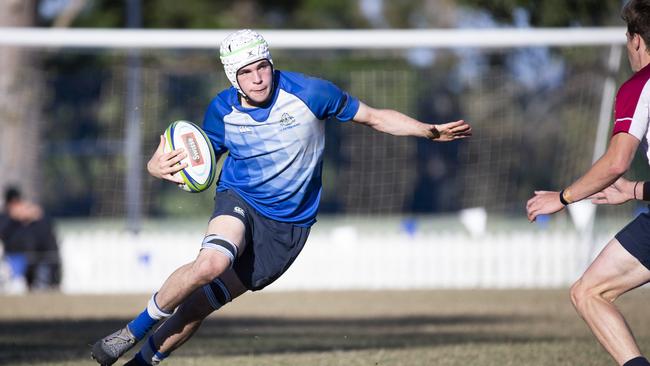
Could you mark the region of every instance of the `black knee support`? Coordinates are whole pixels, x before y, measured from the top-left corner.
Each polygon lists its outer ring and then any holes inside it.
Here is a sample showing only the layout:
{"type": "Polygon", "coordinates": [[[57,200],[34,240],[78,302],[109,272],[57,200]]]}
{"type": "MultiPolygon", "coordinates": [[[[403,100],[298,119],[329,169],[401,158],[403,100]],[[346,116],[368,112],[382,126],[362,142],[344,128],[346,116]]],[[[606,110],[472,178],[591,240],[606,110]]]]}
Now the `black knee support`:
{"type": "Polygon", "coordinates": [[[217,235],[212,234],[205,237],[202,245],[202,249],[205,248],[214,249],[222,253],[228,257],[230,261],[230,266],[231,268],[234,262],[237,257],[238,249],[236,245],[229,241],[224,238],[217,235]]]}

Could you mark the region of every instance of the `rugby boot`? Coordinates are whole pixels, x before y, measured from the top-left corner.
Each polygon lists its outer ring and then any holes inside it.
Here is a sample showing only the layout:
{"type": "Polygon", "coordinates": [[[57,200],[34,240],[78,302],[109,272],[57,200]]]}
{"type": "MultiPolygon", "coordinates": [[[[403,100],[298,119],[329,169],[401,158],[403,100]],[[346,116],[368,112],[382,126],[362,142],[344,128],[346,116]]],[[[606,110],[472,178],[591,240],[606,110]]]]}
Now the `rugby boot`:
{"type": "Polygon", "coordinates": [[[137,343],[135,338],[130,331],[127,326],[99,340],[92,346],[91,355],[100,365],[105,366],[113,365],[117,360],[137,343]]]}

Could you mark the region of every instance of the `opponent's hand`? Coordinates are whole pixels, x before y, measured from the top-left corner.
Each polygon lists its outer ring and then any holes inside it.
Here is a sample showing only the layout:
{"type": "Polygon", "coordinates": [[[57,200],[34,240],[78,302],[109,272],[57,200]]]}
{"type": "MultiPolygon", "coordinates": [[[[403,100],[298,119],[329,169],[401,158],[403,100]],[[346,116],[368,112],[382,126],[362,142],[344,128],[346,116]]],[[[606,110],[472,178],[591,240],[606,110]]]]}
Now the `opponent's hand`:
{"type": "Polygon", "coordinates": [[[621,177],[608,187],[597,193],[589,197],[594,204],[609,204],[616,205],[624,203],[630,200],[634,199],[634,183],[621,177]]]}
{"type": "Polygon", "coordinates": [[[186,157],[187,155],[182,148],[176,149],[170,152],[165,153],[164,150],[166,142],[164,136],[161,135],[159,145],[147,164],[147,169],[150,174],[156,178],[163,179],[179,184],[184,184],[183,179],[179,176],[175,176],[174,174],[188,166],[187,163],[180,164],[180,161],[186,157]]]}
{"type": "Polygon", "coordinates": [[[535,195],[527,201],[526,210],[527,208],[527,216],[530,222],[534,222],[539,215],[544,214],[552,214],[563,209],[564,205],[560,201],[559,196],[559,192],[547,191],[534,191],[535,195]]]}
{"type": "Polygon", "coordinates": [[[463,120],[452,122],[444,124],[432,125],[429,129],[429,135],[428,137],[430,140],[444,142],[451,141],[459,139],[463,139],[472,136],[472,131],[471,126],[463,120]]]}

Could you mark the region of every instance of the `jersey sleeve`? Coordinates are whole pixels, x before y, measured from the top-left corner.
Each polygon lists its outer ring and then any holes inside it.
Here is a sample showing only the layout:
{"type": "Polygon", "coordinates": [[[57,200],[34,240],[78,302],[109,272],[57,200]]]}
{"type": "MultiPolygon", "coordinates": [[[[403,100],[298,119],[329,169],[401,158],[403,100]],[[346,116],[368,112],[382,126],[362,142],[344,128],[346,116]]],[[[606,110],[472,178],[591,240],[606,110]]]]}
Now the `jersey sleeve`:
{"type": "Polygon", "coordinates": [[[219,106],[219,100],[217,96],[209,105],[205,114],[203,124],[203,130],[211,141],[216,157],[227,151],[227,148],[225,144],[225,125],[223,119],[223,113],[221,113],[219,106]]]}
{"type": "Polygon", "coordinates": [[[297,96],[303,100],[318,119],[325,120],[334,117],[341,121],[350,121],[356,114],[360,105],[359,100],[342,90],[333,83],[322,79],[297,74],[293,74],[291,78],[291,84],[295,84],[289,86],[297,96]],[[299,83],[300,87],[295,86],[299,83]]]}
{"type": "Polygon", "coordinates": [[[632,79],[622,85],[617,94],[615,102],[614,121],[612,136],[621,133],[629,133],[641,141],[646,134],[648,128],[649,116],[649,96],[650,90],[645,83],[641,83],[636,80],[632,79]]]}

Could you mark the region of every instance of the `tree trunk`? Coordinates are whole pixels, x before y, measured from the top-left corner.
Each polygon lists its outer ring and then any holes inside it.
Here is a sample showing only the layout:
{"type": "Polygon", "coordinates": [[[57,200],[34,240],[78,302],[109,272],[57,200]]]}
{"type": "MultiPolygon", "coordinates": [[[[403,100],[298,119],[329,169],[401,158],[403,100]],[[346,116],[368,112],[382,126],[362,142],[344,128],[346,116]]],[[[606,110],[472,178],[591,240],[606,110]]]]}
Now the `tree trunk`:
{"type": "MultiPolygon", "coordinates": [[[[41,126],[41,108],[40,101],[43,97],[41,77],[35,53],[27,48],[11,47],[0,47],[0,189],[4,189],[9,184],[19,186],[27,198],[38,200],[40,175],[38,163],[41,150],[40,136],[41,126]]],[[[36,0],[1,0],[0,5],[0,27],[29,27],[35,25],[36,13],[36,0]]]]}

